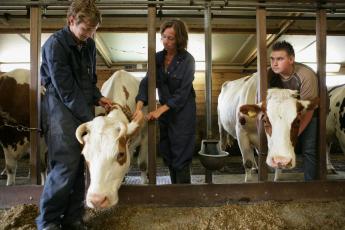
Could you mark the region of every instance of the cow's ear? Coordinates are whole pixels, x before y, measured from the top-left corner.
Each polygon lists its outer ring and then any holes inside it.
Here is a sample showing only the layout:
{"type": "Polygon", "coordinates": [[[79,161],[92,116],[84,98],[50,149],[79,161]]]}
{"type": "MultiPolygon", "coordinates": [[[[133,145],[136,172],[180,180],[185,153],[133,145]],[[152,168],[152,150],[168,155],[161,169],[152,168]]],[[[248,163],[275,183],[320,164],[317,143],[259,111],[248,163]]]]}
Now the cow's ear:
{"type": "Polygon", "coordinates": [[[89,130],[89,122],[85,123],[84,123],[78,126],[78,128],[77,128],[75,133],[76,137],[80,144],[84,144],[83,138],[84,134],[85,136],[89,130]]]}
{"type": "Polygon", "coordinates": [[[298,100],[297,105],[297,112],[302,112],[304,110],[313,110],[317,108],[318,108],[320,99],[318,98],[320,97],[318,97],[311,100],[298,100]]]}
{"type": "Polygon", "coordinates": [[[262,111],[260,103],[259,105],[255,104],[246,104],[241,106],[239,111],[243,114],[244,114],[252,118],[255,117],[262,111]]]}
{"type": "Polygon", "coordinates": [[[130,139],[138,133],[140,129],[140,124],[137,123],[139,122],[134,121],[130,122],[127,126],[127,134],[129,138],[130,139]]]}
{"type": "Polygon", "coordinates": [[[115,128],[118,132],[119,133],[116,139],[117,140],[122,137],[126,135],[127,131],[127,129],[126,125],[122,122],[118,122],[115,127],[115,128]]]}

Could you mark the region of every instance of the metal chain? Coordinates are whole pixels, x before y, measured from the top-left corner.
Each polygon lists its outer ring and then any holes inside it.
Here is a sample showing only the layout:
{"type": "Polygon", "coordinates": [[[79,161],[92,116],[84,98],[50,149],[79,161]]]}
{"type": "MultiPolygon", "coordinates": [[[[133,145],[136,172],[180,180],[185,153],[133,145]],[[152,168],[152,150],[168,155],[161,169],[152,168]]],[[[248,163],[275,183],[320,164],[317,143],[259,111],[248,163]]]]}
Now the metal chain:
{"type": "Polygon", "coordinates": [[[43,131],[39,128],[34,128],[28,127],[21,125],[11,125],[9,124],[5,121],[3,125],[0,126],[0,128],[5,127],[15,128],[17,131],[21,132],[25,132],[36,131],[40,132],[43,131]]]}

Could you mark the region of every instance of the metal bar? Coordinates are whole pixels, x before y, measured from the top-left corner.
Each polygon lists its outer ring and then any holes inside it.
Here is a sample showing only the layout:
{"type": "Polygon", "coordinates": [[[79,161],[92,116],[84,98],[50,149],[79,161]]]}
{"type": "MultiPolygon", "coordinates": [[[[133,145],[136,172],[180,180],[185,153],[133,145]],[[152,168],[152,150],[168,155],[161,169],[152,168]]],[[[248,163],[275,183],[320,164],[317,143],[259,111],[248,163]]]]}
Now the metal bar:
{"type": "MultiPolygon", "coordinates": [[[[31,71],[30,86],[30,127],[39,128],[40,120],[40,82],[39,71],[40,59],[41,37],[41,11],[40,7],[36,6],[32,6],[30,9],[30,55],[31,63],[30,67],[31,71]]],[[[40,133],[35,130],[30,130],[30,168],[31,184],[40,184],[40,140],[40,133]]]]}
{"type": "Polygon", "coordinates": [[[212,135],[212,33],[211,16],[210,3],[206,3],[205,6],[204,15],[205,47],[205,63],[206,67],[205,72],[205,87],[206,117],[206,127],[207,139],[209,139],[213,138],[212,135]]]}
{"type": "MultiPolygon", "coordinates": [[[[345,180],[337,181],[323,181],[301,182],[268,182],[254,183],[232,184],[214,184],[192,185],[166,185],[158,186],[152,185],[136,186],[124,185],[120,187],[119,194],[120,200],[118,205],[148,205],[171,206],[208,206],[223,205],[228,203],[266,201],[271,200],[280,201],[303,200],[334,200],[345,199],[345,180]]],[[[42,190],[42,186],[0,186],[0,208],[9,208],[16,205],[29,203],[38,204],[40,196],[42,190]]]]}
{"type": "MultiPolygon", "coordinates": [[[[203,6],[206,2],[210,2],[213,7],[225,8],[230,7],[250,7],[254,8],[259,7],[272,8],[270,7],[279,8],[303,8],[308,9],[312,8],[316,9],[321,6],[322,9],[331,8],[344,7],[345,3],[341,0],[335,1],[323,1],[323,4],[319,5],[318,1],[301,1],[296,2],[274,1],[266,2],[256,1],[258,2],[250,1],[228,1],[226,5],[224,1],[194,1],[192,6],[188,1],[179,0],[181,1],[172,0],[158,1],[133,1],[129,0],[125,1],[116,1],[104,1],[96,3],[98,7],[105,6],[139,6],[153,4],[151,5],[168,6],[181,6],[188,7],[203,6]]],[[[5,0],[0,3],[4,6],[66,6],[70,4],[68,1],[31,1],[5,0]]]]}
{"type": "MultiPolygon", "coordinates": [[[[148,77],[149,75],[148,84],[148,111],[152,111],[156,110],[156,25],[156,9],[155,5],[149,5],[148,10],[147,28],[148,32],[148,77]]],[[[148,163],[149,171],[148,169],[149,184],[156,184],[156,121],[149,121],[148,124],[148,163]]]]}
{"type": "Polygon", "coordinates": [[[326,121],[328,110],[327,102],[328,98],[327,90],[326,85],[326,54],[327,50],[326,46],[327,28],[327,21],[324,9],[317,12],[316,29],[316,43],[317,51],[316,49],[317,57],[317,71],[319,86],[319,94],[320,98],[319,111],[319,120],[318,143],[319,150],[318,153],[319,165],[318,179],[325,180],[327,172],[326,167],[326,155],[325,157],[326,149],[326,141],[325,137],[326,129],[326,121]]]}
{"type": "MultiPolygon", "coordinates": [[[[257,92],[259,102],[266,99],[267,89],[267,57],[266,36],[267,38],[266,29],[266,9],[258,6],[257,11],[257,17],[256,24],[257,32],[256,30],[257,40],[257,49],[258,53],[257,58],[257,66],[258,72],[257,70],[258,86],[257,85],[258,94],[257,92]]],[[[267,142],[263,124],[263,121],[259,121],[258,130],[259,139],[260,143],[259,144],[259,161],[258,159],[259,174],[258,175],[259,181],[267,181],[268,177],[267,168],[265,161],[267,156],[267,142]]]]}

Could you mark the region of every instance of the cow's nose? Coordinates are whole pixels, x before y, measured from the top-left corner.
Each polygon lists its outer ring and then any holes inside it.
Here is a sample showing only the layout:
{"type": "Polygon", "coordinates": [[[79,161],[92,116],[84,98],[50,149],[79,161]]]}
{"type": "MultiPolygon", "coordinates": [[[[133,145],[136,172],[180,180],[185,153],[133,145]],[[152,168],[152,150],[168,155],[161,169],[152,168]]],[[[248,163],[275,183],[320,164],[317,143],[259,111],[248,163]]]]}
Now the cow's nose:
{"type": "Polygon", "coordinates": [[[292,159],[290,158],[285,157],[281,156],[276,156],[272,158],[273,165],[276,165],[277,168],[290,168],[292,165],[292,159]]]}
{"type": "Polygon", "coordinates": [[[92,203],[95,208],[105,208],[109,206],[109,201],[107,197],[107,196],[99,194],[94,193],[90,193],[88,198],[91,203],[92,203]]]}

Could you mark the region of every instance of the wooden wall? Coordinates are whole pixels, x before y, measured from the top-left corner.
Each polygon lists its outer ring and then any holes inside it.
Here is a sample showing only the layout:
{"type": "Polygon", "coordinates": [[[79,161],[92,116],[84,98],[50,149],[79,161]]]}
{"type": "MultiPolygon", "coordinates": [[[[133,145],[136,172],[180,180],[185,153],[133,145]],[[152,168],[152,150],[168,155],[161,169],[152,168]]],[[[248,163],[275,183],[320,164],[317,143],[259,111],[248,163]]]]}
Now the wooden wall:
{"type": "MultiPolygon", "coordinates": [[[[195,77],[193,84],[196,94],[197,112],[197,116],[196,147],[196,153],[200,148],[201,140],[206,138],[206,120],[205,113],[206,115],[205,88],[205,72],[196,72],[195,77]]],[[[232,71],[218,70],[213,72],[212,77],[212,131],[214,139],[219,139],[218,125],[217,118],[217,106],[218,96],[220,92],[222,84],[226,81],[233,80],[249,75],[238,71],[232,71]]],[[[110,69],[101,69],[97,71],[98,78],[98,82],[97,84],[99,88],[116,70],[110,69]]]]}

